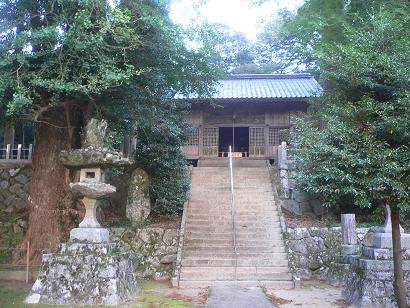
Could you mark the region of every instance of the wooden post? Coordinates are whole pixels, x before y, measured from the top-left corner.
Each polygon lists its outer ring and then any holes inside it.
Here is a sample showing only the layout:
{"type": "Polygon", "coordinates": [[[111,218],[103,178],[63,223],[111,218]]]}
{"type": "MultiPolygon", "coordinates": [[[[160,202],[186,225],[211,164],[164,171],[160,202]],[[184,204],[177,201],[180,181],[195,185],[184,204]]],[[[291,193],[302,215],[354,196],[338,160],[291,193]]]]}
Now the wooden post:
{"type": "Polygon", "coordinates": [[[342,244],[347,245],[356,245],[357,243],[357,236],[355,218],[355,214],[342,214],[341,216],[342,236],[342,244]]]}
{"type": "Polygon", "coordinates": [[[342,256],[347,256],[356,255],[360,253],[360,245],[358,245],[355,218],[355,214],[341,214],[342,236],[342,246],[341,244],[342,252],[342,256]]]}
{"type": "Polygon", "coordinates": [[[10,159],[11,155],[11,145],[9,144],[7,144],[6,149],[6,155],[5,159],[7,160],[10,159]]]}
{"type": "Polygon", "coordinates": [[[21,158],[22,148],[22,144],[18,144],[17,151],[17,160],[20,160],[21,158]]]}
{"type": "Polygon", "coordinates": [[[30,249],[30,241],[27,241],[26,258],[26,283],[30,282],[29,281],[29,271],[30,249]]]}

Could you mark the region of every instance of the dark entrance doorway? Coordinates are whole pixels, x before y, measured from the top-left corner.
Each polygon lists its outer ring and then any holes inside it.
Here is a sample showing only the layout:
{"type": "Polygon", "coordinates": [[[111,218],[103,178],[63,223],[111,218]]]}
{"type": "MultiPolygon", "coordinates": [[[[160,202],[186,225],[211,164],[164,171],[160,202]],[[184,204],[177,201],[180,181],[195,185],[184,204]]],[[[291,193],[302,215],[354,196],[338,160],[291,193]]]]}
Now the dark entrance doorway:
{"type": "Polygon", "coordinates": [[[232,145],[233,147],[233,152],[244,153],[240,156],[247,157],[249,152],[249,127],[235,127],[234,129],[231,127],[219,127],[219,156],[222,157],[226,156],[229,151],[229,146],[232,145]]]}

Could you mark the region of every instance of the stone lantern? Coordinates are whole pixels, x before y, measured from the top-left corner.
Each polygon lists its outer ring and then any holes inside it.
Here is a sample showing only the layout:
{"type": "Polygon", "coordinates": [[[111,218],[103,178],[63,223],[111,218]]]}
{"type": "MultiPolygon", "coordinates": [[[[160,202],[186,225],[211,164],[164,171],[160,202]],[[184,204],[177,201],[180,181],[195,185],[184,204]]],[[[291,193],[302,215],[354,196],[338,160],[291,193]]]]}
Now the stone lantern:
{"type": "Polygon", "coordinates": [[[39,275],[26,301],[28,303],[60,304],[67,305],[117,305],[129,300],[138,292],[136,278],[133,271],[132,257],[130,253],[120,251],[118,244],[109,242],[109,231],[101,226],[96,217],[96,212],[99,200],[108,196],[116,191],[115,187],[104,182],[104,170],[106,166],[124,167],[132,163],[120,153],[104,148],[103,143],[107,122],[91,119],[86,128],[86,138],[83,148],[63,151],[60,158],[64,165],[68,168],[80,170],[80,182],[70,183],[70,187],[74,195],[81,198],[86,210],[85,215],[78,228],[71,229],[69,242],[60,244],[58,254],[44,254],[39,275]]]}
{"type": "Polygon", "coordinates": [[[97,220],[96,213],[99,199],[106,197],[116,191],[115,187],[109,184],[104,183],[104,176],[103,169],[98,166],[85,168],[80,169],[80,181],[76,183],[70,183],[70,187],[73,192],[82,196],[83,196],[82,201],[86,210],[85,215],[82,221],[79,225],[79,228],[72,229],[70,233],[70,241],[85,241],[95,243],[104,243],[109,242],[109,233],[107,229],[103,228],[97,220]]]}

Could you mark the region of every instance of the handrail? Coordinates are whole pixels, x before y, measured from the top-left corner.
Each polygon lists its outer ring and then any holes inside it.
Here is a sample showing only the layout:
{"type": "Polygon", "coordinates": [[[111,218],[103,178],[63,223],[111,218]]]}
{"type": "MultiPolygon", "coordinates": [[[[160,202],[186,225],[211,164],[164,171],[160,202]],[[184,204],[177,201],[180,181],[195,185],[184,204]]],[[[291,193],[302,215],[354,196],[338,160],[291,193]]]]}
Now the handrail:
{"type": "MultiPolygon", "coordinates": [[[[229,147],[229,154],[230,174],[231,194],[231,205],[232,225],[232,232],[233,248],[233,252],[235,256],[235,258],[237,257],[237,253],[236,234],[235,209],[234,187],[233,176],[232,152],[232,148],[230,145],[229,147]]],[[[236,268],[236,263],[235,265],[235,270],[236,268]]]]}
{"type": "Polygon", "coordinates": [[[28,148],[24,148],[24,145],[20,144],[19,144],[15,148],[13,144],[8,144],[7,143],[6,148],[0,148],[0,161],[3,162],[30,162],[32,158],[33,149],[33,145],[31,144],[30,143],[28,148]]]}

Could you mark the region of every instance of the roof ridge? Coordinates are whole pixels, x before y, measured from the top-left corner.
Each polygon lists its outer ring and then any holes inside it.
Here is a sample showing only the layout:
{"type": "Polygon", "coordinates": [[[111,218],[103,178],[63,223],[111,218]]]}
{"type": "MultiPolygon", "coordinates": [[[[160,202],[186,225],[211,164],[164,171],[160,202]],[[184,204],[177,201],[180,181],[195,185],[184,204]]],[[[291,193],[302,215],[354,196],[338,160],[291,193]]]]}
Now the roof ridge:
{"type": "Polygon", "coordinates": [[[221,79],[224,80],[247,79],[290,79],[299,78],[297,79],[306,78],[313,78],[312,74],[306,73],[293,73],[291,74],[232,74],[225,79],[221,79]]]}

